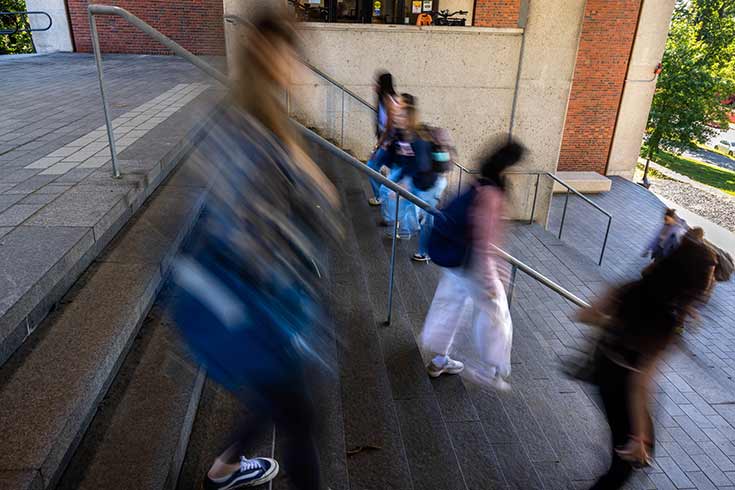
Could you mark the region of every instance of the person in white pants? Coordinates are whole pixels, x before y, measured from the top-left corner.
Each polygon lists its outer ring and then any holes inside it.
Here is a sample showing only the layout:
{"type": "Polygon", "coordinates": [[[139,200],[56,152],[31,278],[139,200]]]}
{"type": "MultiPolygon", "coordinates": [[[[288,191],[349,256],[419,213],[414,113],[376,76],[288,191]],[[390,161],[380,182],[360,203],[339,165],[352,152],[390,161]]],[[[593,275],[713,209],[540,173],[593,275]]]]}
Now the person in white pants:
{"type": "Polygon", "coordinates": [[[460,320],[463,310],[468,303],[472,310],[470,315],[474,340],[483,368],[475,375],[482,381],[499,389],[510,389],[506,380],[511,370],[512,325],[503,278],[507,277],[505,265],[494,253],[494,245],[500,245],[503,234],[502,220],[505,182],[503,176],[505,170],[519,161],[525,149],[517,143],[508,143],[484,159],[481,170],[481,177],[475,185],[476,193],[468,211],[469,258],[465,266],[444,269],[424,324],[421,340],[425,350],[432,353],[433,357],[427,367],[429,376],[437,377],[443,374],[458,374],[464,370],[464,363],[449,357],[449,352],[459,331],[466,326],[460,320]]]}

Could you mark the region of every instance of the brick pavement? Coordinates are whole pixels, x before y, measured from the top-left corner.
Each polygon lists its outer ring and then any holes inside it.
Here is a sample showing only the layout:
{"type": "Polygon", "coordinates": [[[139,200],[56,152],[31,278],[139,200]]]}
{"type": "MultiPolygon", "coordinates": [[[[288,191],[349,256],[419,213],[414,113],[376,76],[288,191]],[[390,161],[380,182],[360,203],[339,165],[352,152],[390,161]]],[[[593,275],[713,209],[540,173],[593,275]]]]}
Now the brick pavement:
{"type": "Polygon", "coordinates": [[[185,150],[182,140],[208,110],[216,93],[208,77],[187,62],[173,57],[114,55],[104,57],[106,87],[115,128],[122,179],[113,179],[95,64],[92,56],[84,54],[55,54],[0,60],[0,75],[4,89],[0,96],[3,111],[0,115],[0,281],[0,365],[11,354],[97,254],[139,207],[176,163],[179,154],[185,150]]]}
{"type": "MultiPolygon", "coordinates": [[[[658,446],[655,466],[638,475],[633,488],[735,488],[735,391],[733,357],[735,353],[735,282],[717,284],[710,303],[703,309],[701,320],[688,325],[680,342],[672,350],[661,367],[655,383],[653,408],[658,446]]],[[[563,197],[558,195],[553,202],[548,233],[537,227],[513,226],[509,248],[512,253],[576,293],[589,298],[610,283],[617,283],[635,278],[648,261],[640,256],[645,244],[657,230],[665,205],[646,190],[621,178],[613,178],[612,192],[590,197],[614,216],[605,261],[600,269],[594,265],[602,244],[606,220],[579,199],[570,198],[562,241],[555,239],[562,213],[563,197]]],[[[518,304],[534,321],[534,334],[563,361],[588,348],[591,337],[589,329],[570,320],[573,307],[560,305],[530,280],[521,277],[516,294],[518,304]]],[[[583,387],[590,399],[595,400],[594,390],[583,387]]]]}

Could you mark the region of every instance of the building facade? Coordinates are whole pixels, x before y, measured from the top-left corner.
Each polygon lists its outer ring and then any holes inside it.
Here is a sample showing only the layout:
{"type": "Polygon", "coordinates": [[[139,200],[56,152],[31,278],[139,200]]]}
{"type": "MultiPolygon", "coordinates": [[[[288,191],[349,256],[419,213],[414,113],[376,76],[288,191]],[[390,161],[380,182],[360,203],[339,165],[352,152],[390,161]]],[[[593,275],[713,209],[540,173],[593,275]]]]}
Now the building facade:
{"type": "MultiPolygon", "coordinates": [[[[588,171],[632,177],[656,81],[654,71],[661,59],[675,0],[322,0],[318,3],[310,1],[297,9],[306,60],[370,102],[374,75],[381,68],[393,73],[399,90],[417,95],[423,120],[450,129],[459,149],[461,161],[469,166],[484,145],[511,132],[531,150],[522,167],[528,171],[588,171]],[[449,19],[465,19],[447,26],[417,26],[412,24],[423,11],[466,11],[449,19]]],[[[256,7],[284,8],[284,0],[111,0],[104,2],[126,8],[197,55],[227,55],[232,64],[243,25],[222,21],[225,14],[247,18],[256,7]]],[[[372,144],[372,113],[318,76],[305,74],[294,78],[290,107],[295,117],[340,141],[359,156],[365,157],[372,144]]],[[[104,52],[163,54],[167,51],[117,18],[97,19],[104,52]]],[[[84,53],[91,50],[85,0],[66,0],[73,49],[84,53]]],[[[526,185],[518,184],[518,197],[528,209],[531,198],[526,185]]]]}

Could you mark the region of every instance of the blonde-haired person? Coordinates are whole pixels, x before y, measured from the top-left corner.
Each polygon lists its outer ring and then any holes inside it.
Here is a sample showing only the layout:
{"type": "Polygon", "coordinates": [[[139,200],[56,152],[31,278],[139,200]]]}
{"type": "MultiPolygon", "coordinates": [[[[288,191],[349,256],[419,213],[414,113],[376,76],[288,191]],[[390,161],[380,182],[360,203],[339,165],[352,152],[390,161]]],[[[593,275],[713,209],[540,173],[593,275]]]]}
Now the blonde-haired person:
{"type": "Polygon", "coordinates": [[[298,69],[296,32],[287,20],[267,11],[254,21],[241,48],[239,71],[231,89],[230,97],[218,107],[198,148],[204,168],[211,178],[202,218],[185,253],[176,260],[173,280],[179,291],[171,307],[174,319],[195,356],[207,367],[208,376],[233,392],[253,416],[239,433],[230,438],[227,448],[215,459],[204,480],[205,490],[230,489],[260,485],[273,479],[278,472],[278,462],[269,458],[248,458],[245,454],[256,434],[269,433],[275,423],[279,437],[286,439],[284,462],[292,487],[301,490],[319,490],[319,460],[315,442],[315,415],[305,368],[311,361],[320,361],[317,341],[323,320],[319,280],[320,252],[326,238],[341,233],[335,209],[339,200],[332,184],[302,148],[300,138],[289,120],[281,98],[291,73],[298,69]]]}

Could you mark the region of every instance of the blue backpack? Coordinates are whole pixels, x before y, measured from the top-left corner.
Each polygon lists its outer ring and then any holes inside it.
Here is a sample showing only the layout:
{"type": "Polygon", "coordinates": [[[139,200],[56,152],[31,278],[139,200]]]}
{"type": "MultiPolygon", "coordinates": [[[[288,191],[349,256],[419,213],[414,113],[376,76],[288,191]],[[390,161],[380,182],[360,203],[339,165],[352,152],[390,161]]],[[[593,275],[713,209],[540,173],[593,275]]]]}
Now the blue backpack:
{"type": "Polygon", "coordinates": [[[464,266],[468,262],[471,249],[470,239],[471,231],[469,220],[469,210],[474,200],[477,191],[474,186],[457,196],[444,207],[440,216],[435,216],[429,240],[428,251],[430,259],[436,264],[442,267],[451,268],[464,266]]]}

